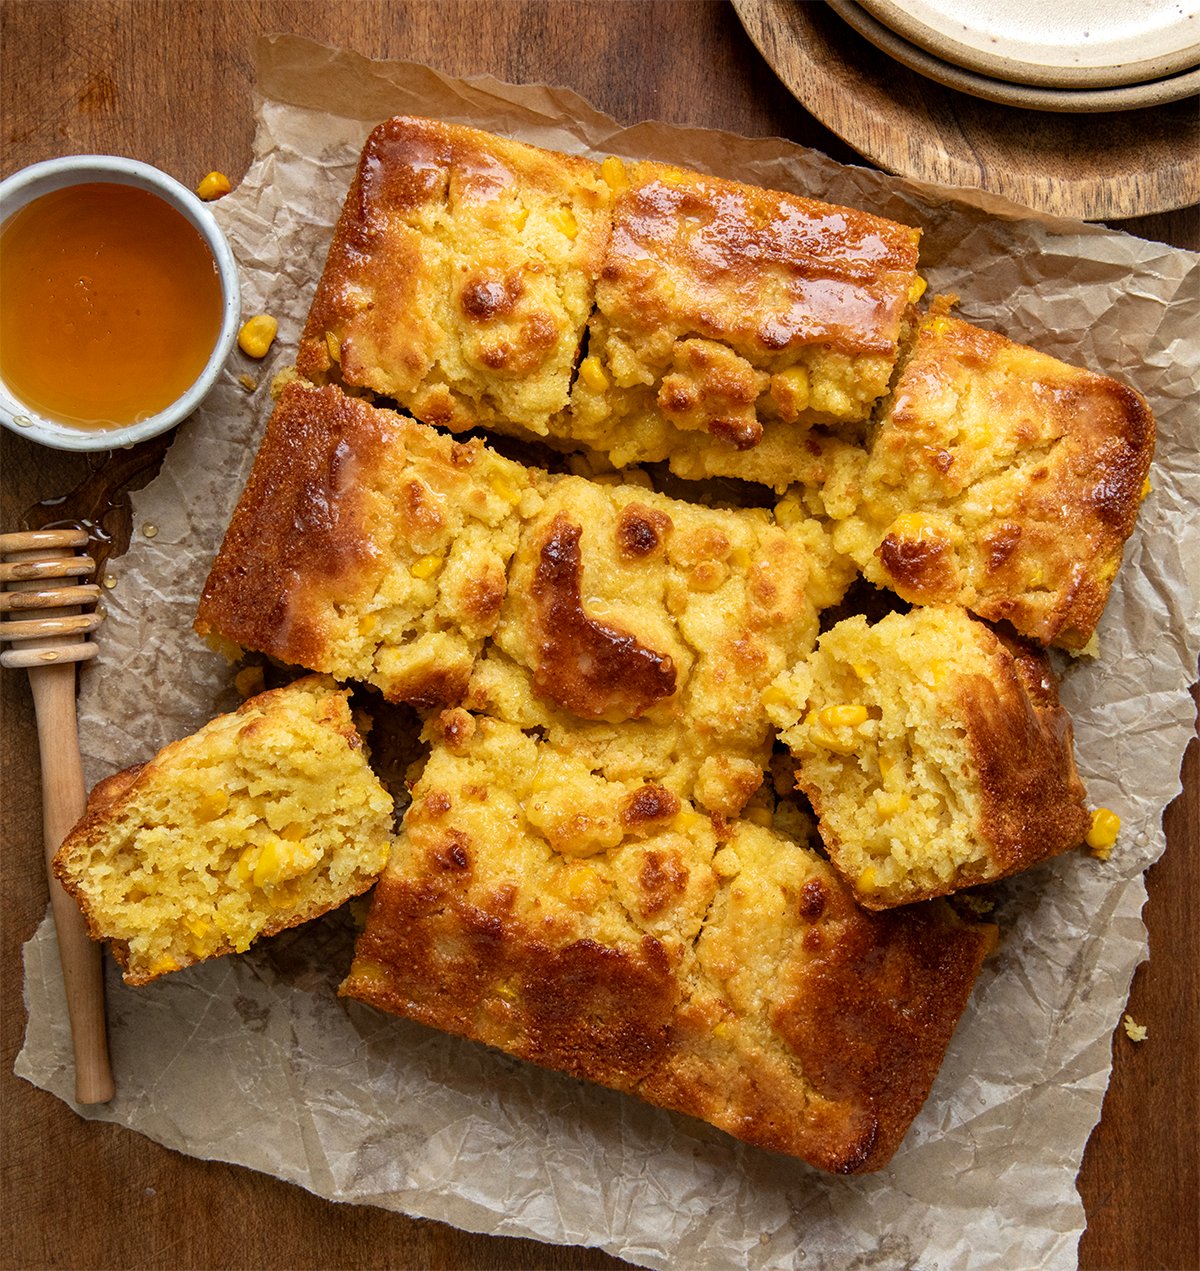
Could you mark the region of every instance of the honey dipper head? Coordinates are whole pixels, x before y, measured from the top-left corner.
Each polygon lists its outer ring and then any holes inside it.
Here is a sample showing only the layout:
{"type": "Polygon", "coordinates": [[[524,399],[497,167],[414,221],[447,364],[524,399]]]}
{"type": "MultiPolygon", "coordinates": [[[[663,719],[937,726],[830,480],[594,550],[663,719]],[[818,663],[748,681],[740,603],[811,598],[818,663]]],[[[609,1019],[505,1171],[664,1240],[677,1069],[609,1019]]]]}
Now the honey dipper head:
{"type": "Polygon", "coordinates": [[[0,535],[0,644],[14,646],[0,651],[0,665],[7,667],[31,667],[87,660],[96,655],[97,647],[88,637],[104,619],[94,608],[101,589],[87,580],[95,573],[95,561],[77,551],[88,543],[87,533],[81,529],[27,531],[0,535]]]}

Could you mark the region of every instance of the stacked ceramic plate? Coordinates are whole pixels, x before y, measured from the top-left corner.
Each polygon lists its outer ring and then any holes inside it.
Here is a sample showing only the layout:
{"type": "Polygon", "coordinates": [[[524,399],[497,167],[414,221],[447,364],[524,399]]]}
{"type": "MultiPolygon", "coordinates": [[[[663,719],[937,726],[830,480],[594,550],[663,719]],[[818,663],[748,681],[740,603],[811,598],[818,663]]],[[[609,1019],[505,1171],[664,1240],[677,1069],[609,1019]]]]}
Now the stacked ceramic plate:
{"type": "Polygon", "coordinates": [[[863,0],[828,0],[830,6],[864,37],[904,65],[936,81],[972,95],[1005,104],[1056,112],[1090,112],[1134,109],[1162,104],[1200,93],[1200,3],[1193,0],[863,0]]]}

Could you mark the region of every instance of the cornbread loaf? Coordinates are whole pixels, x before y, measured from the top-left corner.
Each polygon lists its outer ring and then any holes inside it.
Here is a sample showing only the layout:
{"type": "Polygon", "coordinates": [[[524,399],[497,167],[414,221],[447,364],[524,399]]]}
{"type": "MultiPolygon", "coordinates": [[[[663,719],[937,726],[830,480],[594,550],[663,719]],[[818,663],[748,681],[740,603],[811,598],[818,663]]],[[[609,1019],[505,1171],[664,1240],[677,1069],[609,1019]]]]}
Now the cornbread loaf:
{"type": "Polygon", "coordinates": [[[202,594],[195,626],[198,633],[346,680],[370,682],[391,698],[429,707],[456,702],[465,691],[474,661],[495,625],[505,593],[507,566],[519,535],[518,504],[534,496],[533,474],[493,453],[478,440],[459,443],[392,411],[377,410],[331,386],[319,390],[295,381],[285,389],[270,420],[253,469],[202,594]]]}
{"type": "Polygon", "coordinates": [[[835,540],[873,583],[891,588],[911,603],[958,603],[987,619],[1009,621],[1018,631],[1040,642],[1078,650],[1087,644],[1102,613],[1144,493],[1155,440],[1154,419],[1141,395],[1112,379],[1073,367],[947,315],[944,304],[935,304],[917,330],[871,444],[854,512],[837,526],[835,540]]]}
{"type": "Polygon", "coordinates": [[[420,419],[459,430],[479,424],[545,435],[551,418],[564,408],[609,231],[610,189],[591,160],[547,151],[472,129],[425,119],[397,117],[382,124],[368,137],[299,346],[298,370],[315,383],[340,382],[394,399],[420,419]]]}
{"type": "Polygon", "coordinates": [[[641,486],[540,473],[499,458],[478,441],[463,444],[341,392],[292,382],[283,394],[201,600],[197,630],[293,663],[375,685],[390,698],[428,709],[464,701],[485,648],[490,665],[474,684],[477,695],[508,674],[511,717],[579,734],[583,747],[605,745],[614,725],[637,720],[635,750],[670,755],[678,793],[726,814],[736,813],[761,781],[772,738],[760,696],[772,679],[812,649],[820,610],[838,601],[854,573],[814,519],[779,528],[765,509],[713,509],[665,497],[641,486]]]}
{"type": "Polygon", "coordinates": [[[879,1168],[889,1159],[926,1095],[994,931],[961,921],[943,901],[884,915],[865,914],[819,855],[757,824],[707,817],[660,785],[574,762],[538,733],[459,709],[432,718],[425,731],[432,750],[415,786],[402,833],[379,884],[342,993],[411,1019],[499,1047],[512,1055],[606,1085],[705,1120],[750,1143],[802,1157],[823,1169],[849,1173],[879,1168]]]}
{"type": "Polygon", "coordinates": [[[842,620],[823,635],[812,655],[767,690],[768,709],[797,763],[796,781],[811,800],[828,856],[863,906],[878,909],[933,897],[1009,875],[1082,842],[1090,824],[1083,786],[1074,768],[1071,721],[1058,701],[1055,677],[1043,652],[1006,640],[958,607],[933,606],[887,616],[870,626],[862,616],[842,620]]]}
{"type": "Polygon", "coordinates": [[[84,817],[58,849],[53,870],[79,904],[93,938],[110,941],[127,983],[141,984],[207,958],[245,949],[255,940],[316,917],[370,888],[385,864],[392,841],[392,799],[370,771],[348,704],[348,694],[323,677],[312,676],[247,700],[236,712],[218,717],[191,736],[170,745],[145,764],[111,776],[92,791],[84,817]]]}
{"type": "Polygon", "coordinates": [[[788,475],[813,482],[810,428],[814,423],[840,426],[864,421],[888,387],[906,312],[924,287],[916,275],[919,231],[860,212],[651,162],[627,164],[611,159],[615,196],[612,233],[596,291],[596,308],[563,432],[610,456],[615,464],[667,459],[686,476],[733,475],[776,483],[788,475]],[[754,454],[771,437],[770,460],[754,454]]]}
{"type": "Polygon", "coordinates": [[[460,430],[476,426],[591,446],[618,465],[667,458],[685,475],[731,475],[779,483],[821,480],[838,442],[810,434],[811,425],[862,422],[887,388],[905,312],[922,287],[916,275],[918,231],[857,211],[653,163],[593,162],[436,121],[399,116],[379,126],[366,142],[300,344],[296,369],[314,384],[336,382],[394,400],[425,422],[460,430]],[[752,453],[773,432],[767,454],[752,453]]]}

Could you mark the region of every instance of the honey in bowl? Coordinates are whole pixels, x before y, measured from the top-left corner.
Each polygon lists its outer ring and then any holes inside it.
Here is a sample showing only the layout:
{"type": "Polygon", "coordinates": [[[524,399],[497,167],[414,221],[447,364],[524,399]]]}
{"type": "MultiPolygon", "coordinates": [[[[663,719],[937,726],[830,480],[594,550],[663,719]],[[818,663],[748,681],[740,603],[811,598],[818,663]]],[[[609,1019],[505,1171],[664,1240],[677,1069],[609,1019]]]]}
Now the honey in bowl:
{"type": "Polygon", "coordinates": [[[88,430],[122,427],[153,417],[181,397],[203,372],[220,334],[223,304],[220,278],[212,254],[198,231],[177,211],[150,191],[122,184],[95,181],[46,193],[17,211],[0,230],[0,373],[12,394],[43,417],[88,430]]]}

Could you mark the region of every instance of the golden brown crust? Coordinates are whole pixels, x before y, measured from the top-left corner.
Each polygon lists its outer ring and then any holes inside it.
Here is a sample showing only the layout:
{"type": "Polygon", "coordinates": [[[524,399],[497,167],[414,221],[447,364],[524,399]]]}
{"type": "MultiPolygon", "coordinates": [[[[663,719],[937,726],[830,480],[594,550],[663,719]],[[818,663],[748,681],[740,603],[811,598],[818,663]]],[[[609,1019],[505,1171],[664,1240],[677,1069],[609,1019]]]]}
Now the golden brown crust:
{"type": "Polygon", "coordinates": [[[584,609],[581,590],[582,567],[580,547],[581,529],[561,513],[554,518],[542,540],[531,587],[531,615],[536,634],[537,660],[533,669],[535,690],[544,697],[588,720],[610,717],[635,718],[675,692],[676,674],[672,657],[641,644],[634,636],[612,624],[595,621],[584,609]]]}
{"type": "Polygon", "coordinates": [[[775,354],[802,345],[818,344],[846,354],[877,353],[894,358],[901,319],[915,274],[919,232],[868,214],[647,161],[631,167],[631,187],[614,206],[612,236],[604,264],[600,303],[607,314],[619,313],[623,328],[646,331],[674,326],[732,346],[746,354],[775,354]]]}
{"type": "Polygon", "coordinates": [[[1073,752],[1073,731],[1070,717],[1059,701],[1056,677],[1045,654],[1017,640],[1002,641],[996,636],[990,676],[964,676],[958,687],[957,699],[978,774],[981,797],[980,833],[989,845],[990,863],[981,881],[1008,876],[1081,843],[1090,825],[1085,788],[1077,773],[1073,752]]]}
{"type": "Polygon", "coordinates": [[[873,443],[857,512],[839,533],[869,579],[918,604],[957,602],[990,621],[1008,620],[1019,632],[1041,643],[1079,649],[1095,630],[1137,515],[1154,448],[1155,422],[1142,396],[1110,378],[1068,365],[946,315],[938,302],[920,326],[873,443]]]}
{"type": "Polygon", "coordinates": [[[544,433],[549,416],[566,406],[568,387],[608,232],[608,191],[591,160],[550,152],[466,127],[411,117],[396,117],[378,126],[366,141],[300,344],[297,369],[316,384],[337,380],[396,399],[422,420],[458,430],[480,423],[544,433]]]}
{"type": "MultiPolygon", "coordinates": [[[[458,761],[435,749],[406,819],[406,832],[378,889],[343,993],[428,1025],[498,1046],[515,1056],[613,1087],[709,1122],[755,1145],[803,1157],[821,1168],[848,1174],[886,1164],[924,1099],[993,935],[991,928],[966,925],[937,904],[885,915],[867,915],[820,857],[755,826],[704,819],[648,786],[623,799],[625,809],[644,806],[625,845],[583,861],[543,852],[515,810],[523,801],[521,768],[493,815],[458,778],[486,763],[512,771],[513,751],[488,752],[512,731],[482,719],[466,754],[458,761]],[[616,912],[597,900],[622,877],[626,880],[616,912]],[[680,815],[701,828],[690,842],[674,827],[680,815]]],[[[579,802],[580,819],[602,815],[599,807],[579,802]]]]}
{"type": "Polygon", "coordinates": [[[517,534],[513,502],[532,481],[530,472],[487,451],[482,442],[457,443],[391,411],[379,410],[331,385],[319,389],[295,381],[285,389],[270,420],[254,466],[202,594],[195,626],[200,635],[217,636],[299,666],[376,684],[389,698],[428,709],[461,701],[484,637],[494,629],[505,597],[507,565],[517,534]]]}

